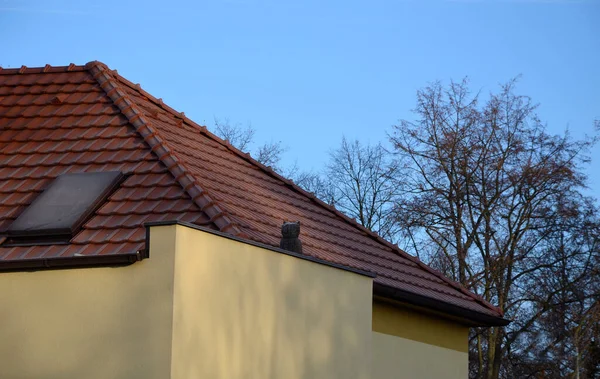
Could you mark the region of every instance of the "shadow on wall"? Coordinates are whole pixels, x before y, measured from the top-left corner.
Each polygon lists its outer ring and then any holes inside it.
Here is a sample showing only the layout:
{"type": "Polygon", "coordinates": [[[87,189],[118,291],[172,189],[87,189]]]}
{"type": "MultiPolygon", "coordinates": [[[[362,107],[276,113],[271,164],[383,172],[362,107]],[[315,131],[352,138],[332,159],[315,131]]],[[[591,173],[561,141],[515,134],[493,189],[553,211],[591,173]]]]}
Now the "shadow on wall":
{"type": "Polygon", "coordinates": [[[348,272],[200,232],[187,229],[177,243],[189,248],[176,260],[173,363],[175,378],[284,378],[288,379],[311,378],[370,378],[371,316],[371,278],[348,272]]]}

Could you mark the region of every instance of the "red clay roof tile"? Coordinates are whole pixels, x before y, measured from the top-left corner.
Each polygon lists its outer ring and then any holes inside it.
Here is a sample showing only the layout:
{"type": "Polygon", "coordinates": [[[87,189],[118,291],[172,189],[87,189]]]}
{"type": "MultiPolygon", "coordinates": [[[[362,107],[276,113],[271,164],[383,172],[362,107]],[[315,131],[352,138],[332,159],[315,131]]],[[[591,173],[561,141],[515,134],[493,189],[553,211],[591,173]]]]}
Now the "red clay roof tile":
{"type": "Polygon", "coordinates": [[[0,235],[10,224],[56,176],[69,172],[120,170],[129,176],[85,224],[69,245],[26,246],[0,246],[0,260],[14,260],[88,255],[127,254],[144,249],[145,235],[143,224],[147,222],[178,220],[206,226],[262,243],[279,246],[281,221],[298,219],[302,224],[302,238],[305,254],[339,264],[376,273],[376,284],[496,318],[503,314],[499,310],[369,231],[259,163],[156,98],[99,62],[91,62],[83,66],[0,69],[0,177],[5,178],[0,183],[0,235]]]}
{"type": "Polygon", "coordinates": [[[129,175],[115,195],[122,190],[131,193],[157,190],[150,199],[140,197],[111,199],[104,205],[105,209],[117,208],[121,209],[136,208],[136,214],[96,213],[68,245],[0,247],[0,260],[48,258],[60,256],[131,253],[144,248],[144,222],[165,220],[165,215],[150,211],[161,202],[165,208],[174,205],[179,213],[168,216],[207,224],[208,219],[181,188],[173,176],[151,151],[149,147],[88,71],[81,66],[68,73],[62,68],[49,68],[43,75],[41,69],[27,69],[20,74],[15,70],[0,70],[0,174],[4,179],[0,183],[0,232],[6,229],[10,224],[57,175],[68,172],[119,170],[129,175]],[[185,208],[176,202],[187,199],[185,208]]]}

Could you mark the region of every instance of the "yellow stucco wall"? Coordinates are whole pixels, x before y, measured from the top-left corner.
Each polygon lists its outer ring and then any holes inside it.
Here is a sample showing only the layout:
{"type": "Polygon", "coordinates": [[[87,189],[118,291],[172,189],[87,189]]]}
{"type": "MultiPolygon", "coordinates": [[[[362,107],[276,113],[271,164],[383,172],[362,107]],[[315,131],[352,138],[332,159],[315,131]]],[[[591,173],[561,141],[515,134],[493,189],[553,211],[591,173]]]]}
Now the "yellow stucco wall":
{"type": "Polygon", "coordinates": [[[168,378],[170,373],[172,314],[173,273],[175,237],[174,225],[154,230],[151,237],[154,254],[148,259],[126,267],[77,269],[32,272],[0,273],[0,378],[21,379],[135,379],[168,378]]]}
{"type": "Polygon", "coordinates": [[[353,273],[344,271],[178,225],[175,272],[173,354],[172,378],[251,379],[349,378],[366,379],[371,377],[371,323],[372,279],[353,273]]]}
{"type": "Polygon", "coordinates": [[[468,352],[468,335],[469,329],[466,325],[450,319],[440,317],[422,310],[413,308],[399,304],[376,300],[373,303],[373,331],[396,336],[411,340],[464,352],[468,352]]]}
{"type": "Polygon", "coordinates": [[[77,269],[12,273],[0,273],[0,378],[23,379],[91,379],[284,378],[289,379],[312,378],[466,378],[467,360],[466,355],[467,327],[408,308],[372,300],[372,278],[308,261],[187,227],[171,225],[151,227],[150,258],[126,267],[77,269]]]}
{"type": "Polygon", "coordinates": [[[454,320],[448,319],[407,306],[376,300],[373,304],[373,324],[372,349],[373,359],[373,378],[382,379],[444,378],[453,379],[466,379],[468,375],[468,327],[454,320]]]}
{"type": "Polygon", "coordinates": [[[428,379],[433,378],[456,379],[468,379],[468,358],[467,353],[428,344],[381,333],[373,332],[372,340],[373,348],[373,379],[428,379]]]}

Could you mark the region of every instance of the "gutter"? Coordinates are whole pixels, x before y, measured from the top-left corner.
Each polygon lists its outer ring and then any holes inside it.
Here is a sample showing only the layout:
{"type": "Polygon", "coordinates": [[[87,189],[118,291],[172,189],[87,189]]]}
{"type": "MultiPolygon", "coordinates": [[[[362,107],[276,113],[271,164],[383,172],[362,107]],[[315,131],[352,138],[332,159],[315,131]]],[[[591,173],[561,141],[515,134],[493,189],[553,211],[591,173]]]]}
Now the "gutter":
{"type": "Polygon", "coordinates": [[[433,310],[468,321],[471,326],[481,326],[485,327],[496,326],[507,326],[511,321],[499,316],[495,316],[471,310],[455,305],[433,299],[406,291],[389,287],[375,282],[373,286],[374,295],[377,295],[386,298],[433,310]]]}
{"type": "Polygon", "coordinates": [[[76,268],[109,267],[127,266],[148,257],[146,252],[139,251],[135,253],[104,255],[79,256],[65,257],[59,257],[35,259],[16,260],[8,261],[0,261],[0,272],[31,271],[76,268]]]}

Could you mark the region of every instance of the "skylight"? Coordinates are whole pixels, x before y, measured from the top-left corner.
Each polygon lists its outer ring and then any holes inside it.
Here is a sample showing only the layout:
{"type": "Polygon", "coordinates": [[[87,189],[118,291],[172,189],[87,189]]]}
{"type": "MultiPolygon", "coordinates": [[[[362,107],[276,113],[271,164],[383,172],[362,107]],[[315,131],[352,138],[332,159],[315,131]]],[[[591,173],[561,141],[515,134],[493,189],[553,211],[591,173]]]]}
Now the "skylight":
{"type": "Polygon", "coordinates": [[[118,186],[123,176],[121,172],[91,172],[89,173],[78,173],[64,174],[57,177],[10,226],[7,231],[10,243],[22,243],[43,242],[52,243],[69,241],[93,213],[118,186]]]}

